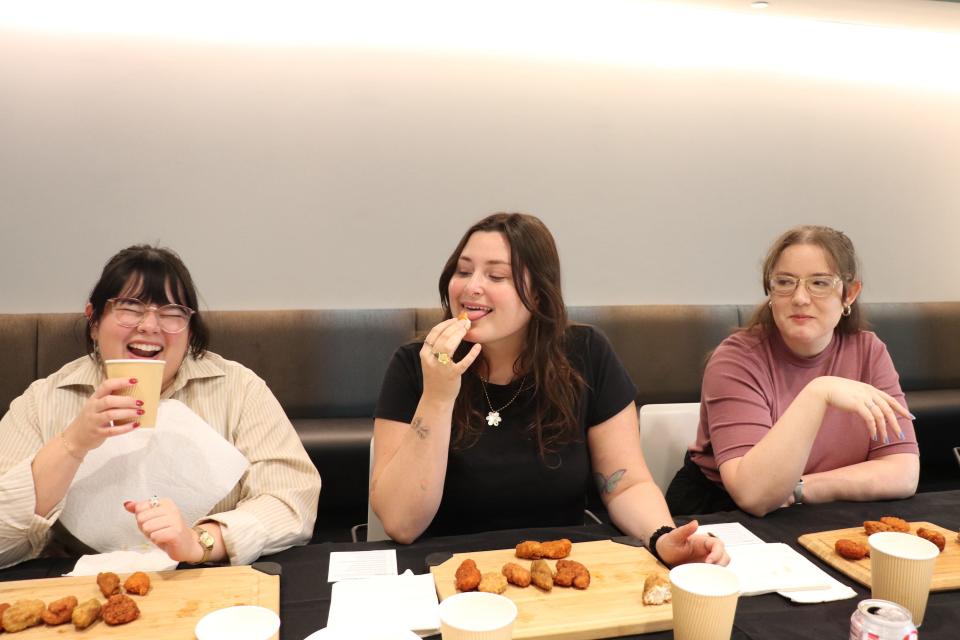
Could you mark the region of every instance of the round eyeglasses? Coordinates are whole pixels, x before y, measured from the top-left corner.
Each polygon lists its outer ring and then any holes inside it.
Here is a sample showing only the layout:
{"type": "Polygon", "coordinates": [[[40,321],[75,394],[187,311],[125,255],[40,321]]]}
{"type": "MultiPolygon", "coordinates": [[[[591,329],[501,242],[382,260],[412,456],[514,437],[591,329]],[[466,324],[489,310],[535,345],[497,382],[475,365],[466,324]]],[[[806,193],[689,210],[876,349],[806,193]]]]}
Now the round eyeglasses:
{"type": "Polygon", "coordinates": [[[191,318],[195,311],[187,307],[176,304],[169,304],[160,306],[147,304],[136,298],[111,298],[106,301],[111,304],[116,322],[121,326],[127,328],[134,328],[139,326],[144,320],[148,312],[156,312],[158,325],[164,333],[173,334],[180,333],[188,327],[191,318]]]}
{"type": "Polygon", "coordinates": [[[831,295],[843,281],[839,276],[819,275],[802,278],[785,275],[773,275],[768,282],[771,294],[781,296],[792,296],[802,282],[807,292],[813,297],[821,298],[831,295]]]}

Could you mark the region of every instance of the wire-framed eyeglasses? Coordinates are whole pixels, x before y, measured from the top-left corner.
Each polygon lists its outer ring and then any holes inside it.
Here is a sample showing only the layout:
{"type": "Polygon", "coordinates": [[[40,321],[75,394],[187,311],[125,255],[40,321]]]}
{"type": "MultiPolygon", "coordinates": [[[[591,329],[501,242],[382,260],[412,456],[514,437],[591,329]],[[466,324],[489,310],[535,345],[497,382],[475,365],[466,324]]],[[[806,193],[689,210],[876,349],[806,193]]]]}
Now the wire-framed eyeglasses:
{"type": "Polygon", "coordinates": [[[787,275],[779,274],[771,277],[768,284],[771,293],[780,296],[792,296],[799,285],[803,283],[807,292],[813,297],[822,298],[832,294],[842,282],[841,277],[834,275],[817,275],[804,278],[799,278],[787,275]]]}
{"type": "Polygon", "coordinates": [[[122,327],[131,328],[138,327],[144,320],[148,312],[156,312],[158,325],[164,333],[173,334],[180,333],[188,327],[191,318],[195,311],[182,305],[170,304],[160,306],[147,304],[137,298],[119,297],[106,300],[111,304],[116,322],[122,327]]]}

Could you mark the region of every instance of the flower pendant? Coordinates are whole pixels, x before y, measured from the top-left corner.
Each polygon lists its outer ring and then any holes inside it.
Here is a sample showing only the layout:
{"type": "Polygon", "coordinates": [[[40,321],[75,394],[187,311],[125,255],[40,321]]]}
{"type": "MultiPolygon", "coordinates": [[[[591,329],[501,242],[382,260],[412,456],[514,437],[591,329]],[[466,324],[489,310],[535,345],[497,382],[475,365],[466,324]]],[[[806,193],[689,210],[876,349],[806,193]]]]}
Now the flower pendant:
{"type": "Polygon", "coordinates": [[[490,411],[487,416],[486,420],[489,426],[496,427],[500,425],[501,421],[500,415],[498,411],[490,411]]]}

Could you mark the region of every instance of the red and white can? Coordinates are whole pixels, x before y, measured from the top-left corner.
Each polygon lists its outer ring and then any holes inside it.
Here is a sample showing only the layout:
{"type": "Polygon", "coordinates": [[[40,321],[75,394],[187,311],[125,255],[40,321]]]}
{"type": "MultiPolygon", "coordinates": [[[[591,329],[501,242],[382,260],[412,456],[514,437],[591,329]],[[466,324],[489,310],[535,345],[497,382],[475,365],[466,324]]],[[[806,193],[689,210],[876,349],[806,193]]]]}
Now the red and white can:
{"type": "Polygon", "coordinates": [[[868,599],[860,602],[851,617],[849,640],[917,640],[918,636],[917,628],[913,623],[910,611],[901,605],[886,600],[876,599],[868,599]]]}

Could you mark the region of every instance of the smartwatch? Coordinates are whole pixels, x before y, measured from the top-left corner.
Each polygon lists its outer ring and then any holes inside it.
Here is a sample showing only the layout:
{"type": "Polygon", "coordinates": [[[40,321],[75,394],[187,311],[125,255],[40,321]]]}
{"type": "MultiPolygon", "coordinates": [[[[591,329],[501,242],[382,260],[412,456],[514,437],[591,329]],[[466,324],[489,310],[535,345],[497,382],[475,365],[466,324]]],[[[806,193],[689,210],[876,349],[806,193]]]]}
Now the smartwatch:
{"type": "Polygon", "coordinates": [[[793,490],[794,504],[796,505],[803,504],[803,491],[804,481],[802,476],[797,482],[793,490]]]}

